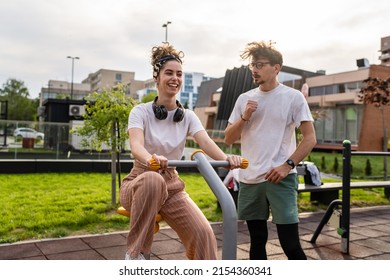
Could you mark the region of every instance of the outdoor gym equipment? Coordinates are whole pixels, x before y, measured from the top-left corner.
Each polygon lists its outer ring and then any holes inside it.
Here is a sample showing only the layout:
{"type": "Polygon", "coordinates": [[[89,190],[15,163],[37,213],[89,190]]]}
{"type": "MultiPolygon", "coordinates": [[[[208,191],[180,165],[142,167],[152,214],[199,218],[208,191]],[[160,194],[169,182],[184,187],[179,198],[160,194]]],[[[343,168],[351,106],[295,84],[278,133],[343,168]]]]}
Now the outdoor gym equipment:
{"type": "MultiPolygon", "coordinates": [[[[196,150],[191,155],[191,160],[168,160],[168,167],[196,167],[204,178],[219,202],[222,210],[223,220],[223,236],[222,255],[222,259],[227,260],[235,260],[237,253],[237,220],[236,207],[233,198],[221,180],[214,168],[219,167],[229,167],[229,161],[209,161],[202,150],[196,150]]],[[[160,165],[155,162],[152,162],[151,169],[156,170],[160,169],[160,165]]],[[[241,166],[244,170],[249,164],[247,160],[243,159],[241,166]]],[[[120,206],[118,213],[125,215],[120,206]]]]}

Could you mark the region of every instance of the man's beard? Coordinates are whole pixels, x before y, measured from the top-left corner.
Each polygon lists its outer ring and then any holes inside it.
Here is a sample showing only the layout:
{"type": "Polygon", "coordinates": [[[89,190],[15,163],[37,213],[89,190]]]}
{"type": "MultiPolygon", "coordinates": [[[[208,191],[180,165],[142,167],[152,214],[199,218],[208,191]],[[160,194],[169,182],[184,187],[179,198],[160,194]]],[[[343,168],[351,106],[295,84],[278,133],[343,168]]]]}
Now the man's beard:
{"type": "Polygon", "coordinates": [[[259,79],[253,78],[254,83],[258,86],[259,86],[265,83],[265,81],[261,79],[259,79]]]}

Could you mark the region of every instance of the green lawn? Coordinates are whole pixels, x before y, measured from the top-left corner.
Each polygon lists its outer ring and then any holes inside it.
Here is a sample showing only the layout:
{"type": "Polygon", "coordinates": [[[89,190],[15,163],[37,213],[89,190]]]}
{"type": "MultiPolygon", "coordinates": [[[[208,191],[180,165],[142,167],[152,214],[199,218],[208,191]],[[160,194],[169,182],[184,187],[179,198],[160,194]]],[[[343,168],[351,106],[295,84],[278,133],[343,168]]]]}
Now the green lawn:
{"type": "MultiPolygon", "coordinates": [[[[128,229],[128,218],[121,216],[115,212],[117,206],[111,206],[111,174],[91,173],[56,174],[52,173],[42,174],[0,174],[0,195],[1,199],[0,220],[0,243],[15,242],[15,241],[84,234],[91,234],[109,232],[128,229]]],[[[180,174],[187,185],[187,191],[210,221],[222,221],[222,213],[212,192],[201,175],[197,174],[180,174]]],[[[388,199],[383,196],[383,189],[373,189],[371,190],[351,190],[351,204],[357,207],[361,206],[390,204],[388,199]]],[[[319,205],[310,201],[308,192],[299,196],[300,211],[315,211],[319,209],[325,209],[328,205],[319,205]]]]}
{"type": "MultiPolygon", "coordinates": [[[[35,239],[51,237],[61,237],[69,235],[92,233],[100,233],[128,229],[128,218],[118,215],[111,203],[111,174],[92,173],[60,174],[46,173],[48,174],[0,174],[1,185],[0,190],[1,203],[0,216],[0,243],[11,242],[28,239],[35,239]]],[[[216,199],[202,177],[198,174],[184,174],[183,179],[188,182],[187,190],[201,208],[210,221],[217,221],[221,219],[221,213],[217,206],[216,199]]],[[[118,191],[115,197],[119,197],[118,191]]]]}

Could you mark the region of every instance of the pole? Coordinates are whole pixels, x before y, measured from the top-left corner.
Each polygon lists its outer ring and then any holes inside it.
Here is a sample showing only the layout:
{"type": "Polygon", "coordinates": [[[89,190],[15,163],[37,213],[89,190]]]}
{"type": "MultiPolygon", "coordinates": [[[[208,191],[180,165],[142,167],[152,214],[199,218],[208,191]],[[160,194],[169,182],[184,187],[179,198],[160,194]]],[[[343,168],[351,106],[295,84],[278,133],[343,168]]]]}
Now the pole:
{"type": "Polygon", "coordinates": [[[112,132],[111,130],[112,135],[113,143],[111,143],[111,182],[112,182],[111,186],[112,196],[111,195],[112,201],[112,205],[116,205],[116,157],[117,155],[116,150],[117,146],[115,138],[116,134],[116,123],[114,120],[112,123],[112,132]]]}
{"type": "Polygon", "coordinates": [[[162,27],[165,28],[165,43],[168,43],[168,25],[172,23],[169,21],[166,22],[168,23],[163,24],[162,27]]]}
{"type": "Polygon", "coordinates": [[[73,100],[73,87],[74,71],[74,60],[72,57],[72,68],[71,83],[71,100],[73,100]]]}
{"type": "MultiPolygon", "coordinates": [[[[385,154],[384,159],[384,181],[387,181],[387,176],[388,178],[387,171],[387,157],[385,154]]],[[[385,126],[384,131],[384,144],[383,151],[386,152],[387,152],[387,129],[385,126]]]]}
{"type": "MultiPolygon", "coordinates": [[[[4,100],[6,101],[0,101],[0,119],[8,120],[8,100],[4,100]],[[4,104],[4,111],[2,108],[2,104],[4,104]]],[[[7,145],[7,122],[5,122],[4,125],[3,131],[4,139],[3,146],[6,147],[7,145]]]]}
{"type": "Polygon", "coordinates": [[[342,212],[340,224],[340,228],[338,230],[341,237],[341,253],[349,253],[350,224],[350,182],[351,160],[351,142],[348,140],[344,140],[343,143],[344,148],[343,149],[343,167],[342,190],[342,212]]]}
{"type": "Polygon", "coordinates": [[[72,59],[72,65],[71,80],[71,100],[73,100],[73,86],[74,70],[74,61],[75,59],[79,59],[79,57],[75,57],[67,56],[67,58],[72,59]]]}
{"type": "Polygon", "coordinates": [[[203,153],[199,152],[192,155],[198,164],[198,169],[210,187],[220,203],[222,209],[223,219],[223,239],[222,260],[235,260],[237,253],[237,218],[236,209],[234,201],[232,197],[216,172],[212,167],[212,166],[203,153]]]}

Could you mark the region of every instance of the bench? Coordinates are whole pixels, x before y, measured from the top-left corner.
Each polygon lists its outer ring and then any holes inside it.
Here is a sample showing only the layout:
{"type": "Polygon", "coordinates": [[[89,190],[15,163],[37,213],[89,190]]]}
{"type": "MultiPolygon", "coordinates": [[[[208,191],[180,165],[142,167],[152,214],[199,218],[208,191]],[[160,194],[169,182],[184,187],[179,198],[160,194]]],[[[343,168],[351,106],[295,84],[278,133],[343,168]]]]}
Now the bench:
{"type": "MultiPolygon", "coordinates": [[[[339,198],[339,190],[342,190],[342,182],[338,182],[324,183],[320,186],[311,185],[307,183],[307,179],[306,177],[307,173],[306,166],[308,164],[314,164],[310,162],[301,162],[297,167],[297,172],[298,176],[305,176],[305,184],[299,184],[298,192],[310,192],[310,201],[317,201],[324,204],[329,204],[334,200],[339,198]]],[[[390,187],[390,181],[366,181],[364,182],[350,182],[350,189],[378,188],[385,188],[390,187]]]]}
{"type": "MultiPolygon", "coordinates": [[[[299,193],[304,192],[310,192],[310,196],[311,202],[315,200],[321,203],[328,204],[334,200],[339,198],[339,190],[342,190],[343,187],[342,182],[331,182],[329,183],[325,183],[320,186],[316,186],[304,184],[299,184],[298,191],[299,193]]],[[[362,182],[350,182],[350,189],[355,189],[376,188],[383,188],[390,187],[390,181],[366,181],[362,182]]]]}

